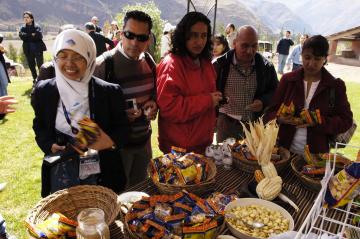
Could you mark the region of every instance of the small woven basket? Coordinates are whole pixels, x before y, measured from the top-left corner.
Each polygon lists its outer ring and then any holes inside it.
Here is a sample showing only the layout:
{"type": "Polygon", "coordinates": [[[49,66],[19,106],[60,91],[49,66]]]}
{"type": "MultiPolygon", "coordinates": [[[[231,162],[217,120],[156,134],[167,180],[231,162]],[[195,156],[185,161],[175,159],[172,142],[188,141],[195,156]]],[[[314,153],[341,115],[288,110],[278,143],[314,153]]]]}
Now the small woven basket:
{"type": "MultiPolygon", "coordinates": [[[[255,170],[261,170],[261,168],[257,160],[249,160],[245,158],[242,154],[243,153],[236,152],[232,152],[233,162],[234,165],[240,170],[248,173],[253,174],[255,170]]],[[[291,155],[291,156],[287,158],[283,158],[273,163],[276,168],[278,173],[280,173],[286,169],[291,159],[295,155],[291,155]]]]}
{"type": "Polygon", "coordinates": [[[305,187],[310,190],[315,192],[319,192],[321,188],[321,180],[319,179],[312,178],[309,176],[302,174],[301,172],[303,168],[303,166],[307,164],[303,157],[299,155],[296,155],[291,161],[291,167],[294,172],[296,176],[302,184],[305,187]]]}
{"type": "Polygon", "coordinates": [[[215,183],[215,178],[217,171],[215,163],[211,160],[207,158],[202,159],[209,165],[209,171],[206,180],[197,184],[187,185],[173,185],[159,182],[152,177],[153,173],[153,168],[152,170],[151,164],[148,164],[147,172],[155,186],[157,187],[158,191],[162,194],[175,194],[183,190],[193,193],[199,196],[200,196],[213,189],[212,188],[212,187],[215,183]]]}
{"type": "Polygon", "coordinates": [[[58,191],[44,198],[32,209],[28,215],[27,220],[28,221],[33,224],[37,224],[45,220],[55,212],[59,212],[71,219],[77,221],[77,216],[83,209],[90,208],[98,208],[103,210],[105,214],[105,222],[109,225],[113,222],[119,213],[120,208],[117,203],[117,195],[111,190],[102,186],[88,185],[81,185],[58,191]]]}

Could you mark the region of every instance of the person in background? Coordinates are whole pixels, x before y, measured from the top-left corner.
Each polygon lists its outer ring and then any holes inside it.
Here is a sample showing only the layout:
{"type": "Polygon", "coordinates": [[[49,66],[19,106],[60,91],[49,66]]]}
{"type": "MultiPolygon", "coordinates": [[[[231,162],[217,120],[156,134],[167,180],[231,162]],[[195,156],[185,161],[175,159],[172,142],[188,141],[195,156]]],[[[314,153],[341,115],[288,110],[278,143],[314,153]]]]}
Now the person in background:
{"type": "Polygon", "coordinates": [[[216,58],[222,55],[228,51],[230,50],[228,43],[224,35],[220,34],[218,34],[214,36],[213,41],[213,58],[216,58]]]}
{"type": "Polygon", "coordinates": [[[199,12],[188,12],[181,20],[176,27],[172,40],[172,46],[171,53],[165,56],[158,66],[157,71],[157,102],[159,106],[159,118],[158,122],[159,136],[159,148],[164,153],[169,153],[172,145],[183,148],[190,152],[204,153],[206,147],[212,143],[216,117],[216,113],[215,109],[222,97],[220,92],[216,91],[216,74],[214,68],[211,63],[212,54],[212,45],[210,20],[203,14],[199,12]]]}
{"type": "Polygon", "coordinates": [[[127,187],[133,186],[147,178],[147,166],[152,157],[151,138],[152,131],[151,126],[151,120],[155,120],[158,110],[156,100],[156,66],[154,61],[149,53],[145,52],[150,42],[150,37],[152,26],[152,20],[150,16],[142,11],[135,10],[125,13],[121,36],[121,42],[113,49],[97,58],[96,67],[94,75],[107,81],[120,85],[124,93],[124,97],[127,103],[126,110],[130,125],[131,130],[128,143],[124,147],[121,152],[126,175],[128,182],[127,187]]]}
{"type": "Polygon", "coordinates": [[[278,43],[276,52],[278,53],[278,72],[279,74],[283,74],[284,69],[289,52],[290,46],[294,45],[294,43],[291,38],[291,33],[290,31],[286,31],[285,33],[285,37],[281,39],[278,43]]]}
{"type": "Polygon", "coordinates": [[[163,30],[163,34],[161,40],[161,58],[165,57],[169,52],[171,48],[171,35],[175,27],[170,24],[171,23],[166,23],[163,30]]]}
{"type": "Polygon", "coordinates": [[[234,41],[236,37],[236,34],[235,25],[231,23],[230,23],[226,26],[225,30],[226,38],[228,42],[228,44],[231,50],[232,49],[234,48],[234,41]]]}
{"type": "Polygon", "coordinates": [[[0,34],[0,98],[1,96],[5,96],[9,93],[7,93],[7,87],[9,82],[10,84],[10,79],[8,74],[6,65],[4,55],[6,52],[6,51],[2,44],[4,38],[2,34],[0,34]]]}
{"type": "Polygon", "coordinates": [[[114,48],[114,44],[113,41],[106,37],[95,31],[95,26],[93,23],[89,22],[88,21],[85,25],[85,29],[87,33],[88,33],[95,43],[96,47],[96,56],[99,56],[107,50],[106,44],[108,44],[110,49],[114,48]]]}
{"type": "Polygon", "coordinates": [[[42,39],[43,39],[42,31],[39,25],[35,24],[34,16],[30,11],[26,11],[23,13],[24,25],[20,28],[19,35],[20,38],[23,42],[23,51],[27,60],[34,82],[34,84],[37,77],[36,64],[39,69],[43,63],[43,52],[46,51],[46,46],[42,39]]]}
{"type": "MultiPolygon", "coordinates": [[[[114,45],[114,49],[121,40],[121,30],[117,30],[119,31],[116,31],[115,36],[112,41],[113,41],[114,45]]],[[[109,48],[108,50],[110,50],[109,48]]]]}
{"type": "Polygon", "coordinates": [[[94,24],[95,28],[95,32],[96,32],[100,34],[102,34],[102,30],[98,25],[99,21],[98,17],[94,16],[91,18],[91,22],[94,24]]]}
{"type": "Polygon", "coordinates": [[[305,41],[309,36],[306,34],[302,35],[301,35],[299,39],[299,44],[294,47],[289,55],[287,59],[287,70],[290,70],[290,66],[292,62],[292,71],[293,71],[301,67],[302,65],[302,59],[301,57],[302,47],[305,41]]]}
{"type": "Polygon", "coordinates": [[[244,123],[255,120],[262,115],[264,111],[269,104],[272,97],[278,85],[278,81],[275,69],[272,63],[259,53],[257,53],[258,43],[258,34],[254,27],[250,26],[242,26],[238,31],[234,44],[234,49],[229,51],[222,56],[218,57],[213,63],[217,73],[217,88],[223,95],[229,99],[228,104],[220,105],[217,123],[217,142],[221,142],[230,137],[240,139],[244,137],[243,128],[240,122],[244,123]]]}
{"type": "Polygon", "coordinates": [[[114,40],[116,36],[116,32],[119,30],[118,23],[116,21],[112,21],[111,24],[111,28],[107,36],[109,39],[113,41],[114,40]]]}
{"type": "MultiPolygon", "coordinates": [[[[92,167],[91,174],[97,173],[100,168],[96,183],[109,188],[118,193],[124,189],[126,182],[126,178],[121,160],[120,149],[127,142],[129,129],[121,87],[117,85],[108,83],[93,76],[96,58],[96,50],[94,42],[88,34],[78,30],[70,29],[60,33],[55,39],[52,55],[55,68],[55,78],[39,81],[33,93],[33,107],[35,114],[33,122],[33,128],[36,142],[45,155],[50,155],[56,153],[65,153],[69,150],[79,130],[78,122],[85,117],[91,118],[99,127],[100,132],[93,143],[87,147],[97,151],[97,154],[101,162],[95,161],[86,168],[92,167]]],[[[80,178],[73,182],[74,176],[79,177],[79,165],[74,164],[75,160],[68,160],[58,163],[56,168],[62,171],[61,175],[57,174],[52,167],[43,162],[42,167],[42,188],[41,192],[43,197],[58,190],[83,183],[80,178]],[[68,176],[76,174],[72,177],[68,177],[68,176]]]]}
{"type": "Polygon", "coordinates": [[[292,152],[303,155],[305,145],[308,145],[311,153],[324,153],[329,152],[329,138],[344,132],[352,126],[353,116],[347,97],[345,83],[341,79],[336,78],[327,71],[325,67],[327,60],[329,45],[327,39],[320,35],[315,35],[306,40],[302,48],[302,59],[303,67],[291,72],[284,74],[276,91],[264,120],[276,119],[280,126],[278,137],[279,145],[288,149],[292,152]],[[320,110],[321,124],[313,122],[312,124],[305,124],[294,121],[292,117],[277,116],[277,111],[282,104],[289,105],[294,104],[295,111],[294,116],[299,117],[301,111],[305,109],[312,111],[320,110]],[[334,107],[330,107],[330,91],[335,90],[335,102],[334,107]]]}

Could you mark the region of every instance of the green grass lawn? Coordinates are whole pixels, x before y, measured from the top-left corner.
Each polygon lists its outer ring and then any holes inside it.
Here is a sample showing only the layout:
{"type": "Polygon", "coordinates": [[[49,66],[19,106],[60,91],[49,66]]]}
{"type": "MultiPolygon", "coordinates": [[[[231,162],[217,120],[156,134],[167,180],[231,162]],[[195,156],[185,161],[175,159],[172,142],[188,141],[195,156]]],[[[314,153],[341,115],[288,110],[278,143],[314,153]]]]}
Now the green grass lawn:
{"type": "MultiPolygon", "coordinates": [[[[24,227],[23,221],[29,211],[40,199],[40,171],[41,161],[43,154],[37,146],[34,139],[34,134],[32,128],[33,111],[30,105],[29,94],[32,82],[31,78],[12,78],[13,83],[9,84],[9,94],[14,96],[18,99],[17,112],[7,116],[3,122],[0,121],[0,137],[1,141],[0,148],[0,182],[7,182],[8,184],[5,190],[0,193],[0,203],[1,201],[0,213],[6,218],[8,231],[16,236],[20,239],[28,237],[24,227]]],[[[347,92],[349,97],[356,121],[360,124],[360,84],[352,83],[347,83],[347,92]]],[[[155,122],[153,126],[152,144],[154,157],[160,155],[157,140],[157,126],[155,122]]],[[[351,142],[351,144],[360,146],[360,135],[356,133],[351,142]]],[[[357,151],[354,149],[344,149],[347,156],[354,158],[357,151]]]]}

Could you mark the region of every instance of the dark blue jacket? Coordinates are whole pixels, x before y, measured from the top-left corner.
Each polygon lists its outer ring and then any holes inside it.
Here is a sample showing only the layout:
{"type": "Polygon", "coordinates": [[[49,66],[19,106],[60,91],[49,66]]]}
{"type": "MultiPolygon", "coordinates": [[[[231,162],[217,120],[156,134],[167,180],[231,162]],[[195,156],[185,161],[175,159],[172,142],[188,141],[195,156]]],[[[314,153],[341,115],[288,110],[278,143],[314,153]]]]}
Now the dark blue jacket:
{"type": "Polygon", "coordinates": [[[35,23],[31,25],[26,25],[26,24],[20,28],[19,35],[20,39],[23,40],[23,51],[25,55],[27,55],[31,52],[36,53],[41,53],[46,50],[46,46],[42,39],[43,37],[41,27],[36,24],[35,23]],[[35,35],[32,34],[34,33],[35,35]]]}

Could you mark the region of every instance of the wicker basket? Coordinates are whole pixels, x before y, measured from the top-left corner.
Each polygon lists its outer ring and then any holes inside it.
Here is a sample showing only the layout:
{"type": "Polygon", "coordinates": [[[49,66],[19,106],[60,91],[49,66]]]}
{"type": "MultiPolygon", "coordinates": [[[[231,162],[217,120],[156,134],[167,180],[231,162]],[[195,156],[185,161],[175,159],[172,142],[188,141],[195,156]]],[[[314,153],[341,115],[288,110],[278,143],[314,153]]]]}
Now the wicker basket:
{"type": "Polygon", "coordinates": [[[217,171],[215,163],[211,160],[207,158],[202,159],[209,165],[209,171],[206,180],[197,184],[189,185],[174,185],[163,183],[161,183],[155,180],[151,177],[153,174],[151,164],[149,164],[147,170],[148,174],[152,180],[152,181],[157,188],[160,193],[163,194],[174,194],[183,190],[187,190],[189,192],[196,194],[200,196],[209,191],[212,190],[212,187],[215,183],[215,178],[217,171]]]}
{"type": "Polygon", "coordinates": [[[305,187],[310,190],[315,192],[319,192],[321,188],[321,180],[319,179],[315,179],[301,173],[303,166],[307,164],[303,157],[299,155],[298,155],[291,160],[291,167],[294,172],[296,176],[300,181],[303,185],[305,187]]]}
{"type": "MultiPolygon", "coordinates": [[[[257,160],[249,160],[245,158],[242,154],[243,153],[236,152],[232,152],[233,162],[234,165],[240,170],[248,173],[253,174],[255,170],[261,169],[260,165],[259,165],[257,160]]],[[[274,163],[274,165],[276,168],[278,173],[280,173],[286,169],[291,159],[295,155],[290,155],[290,157],[288,157],[282,158],[274,163]]]]}
{"type": "Polygon", "coordinates": [[[83,209],[90,208],[98,208],[103,210],[105,214],[105,222],[109,225],[113,222],[119,213],[120,208],[117,203],[117,195],[111,190],[102,186],[86,185],[81,185],[58,191],[42,199],[30,212],[27,218],[28,221],[34,224],[37,224],[45,220],[55,212],[59,212],[71,219],[77,221],[77,216],[83,209]]]}

